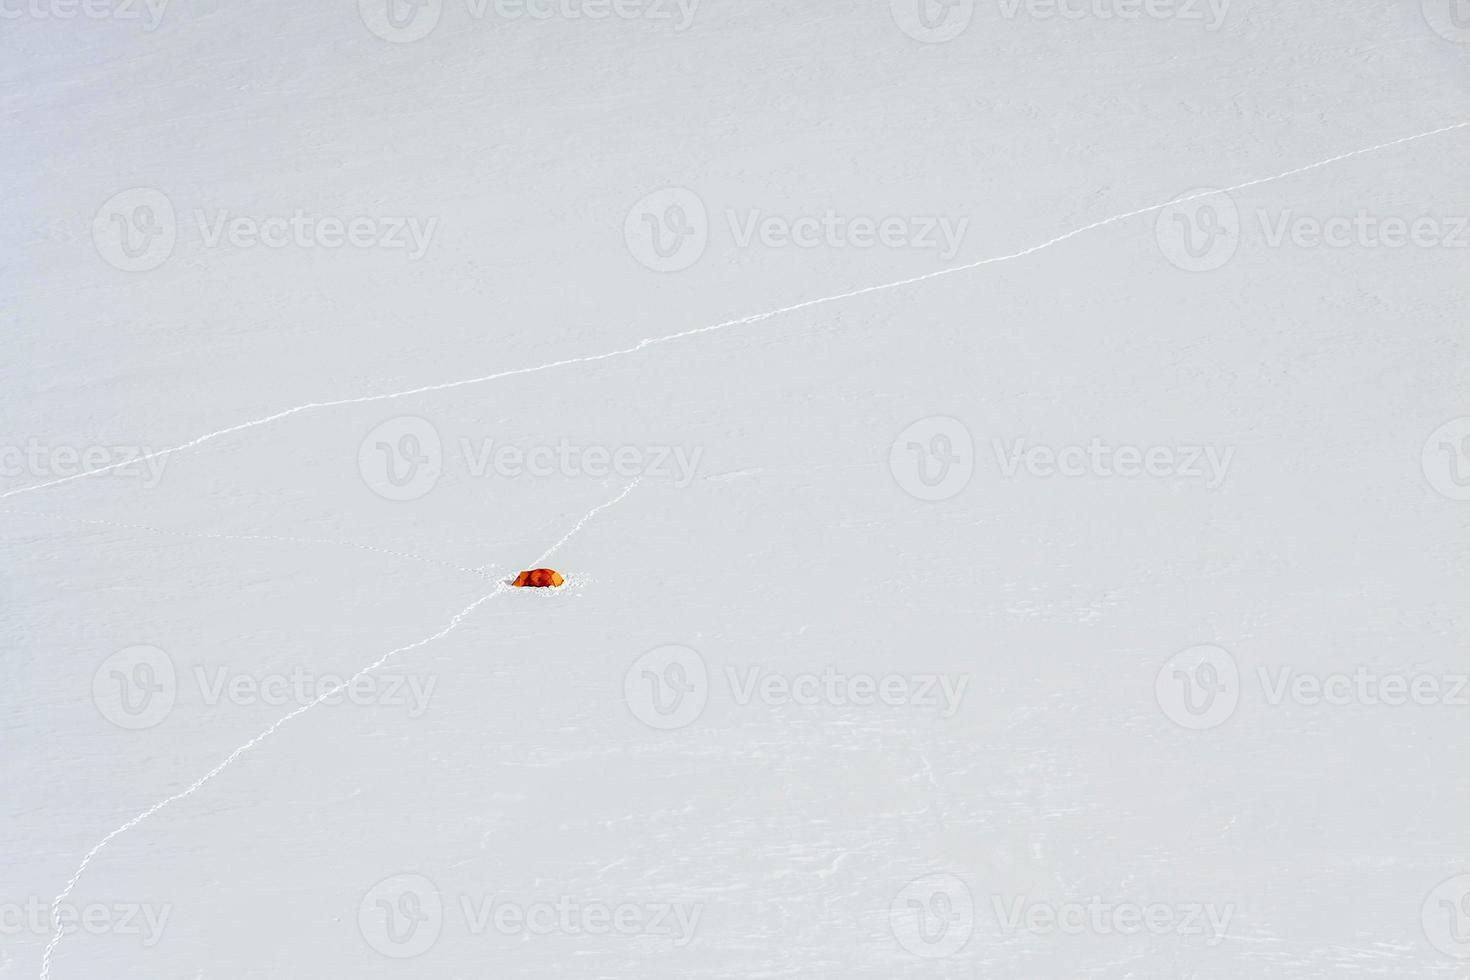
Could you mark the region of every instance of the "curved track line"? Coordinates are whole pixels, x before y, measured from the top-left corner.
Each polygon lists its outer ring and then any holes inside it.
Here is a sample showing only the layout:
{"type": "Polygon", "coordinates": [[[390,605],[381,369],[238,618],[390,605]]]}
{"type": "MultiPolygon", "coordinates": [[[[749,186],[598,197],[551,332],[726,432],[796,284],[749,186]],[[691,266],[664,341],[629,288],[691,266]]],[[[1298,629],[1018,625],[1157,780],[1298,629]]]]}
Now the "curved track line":
{"type": "Polygon", "coordinates": [[[187,442],[109,466],[0,493],[0,500],[45,489],[105,473],[123,466],[178,454],[225,436],[282,420],[308,411],[391,400],[440,391],[630,355],[653,346],[732,327],[749,325],[792,312],[874,293],[891,290],[1029,256],[1099,228],[1217,193],[1238,191],[1288,178],[1345,160],[1470,127],[1470,120],[1335,155],[1309,164],[1223,188],[1201,192],[1117,214],[1080,227],[1033,246],[1021,250],[915,276],[809,300],[755,314],[653,338],[646,338],[633,345],[597,354],[562,359],[532,366],[394,392],[307,403],[256,419],[206,433],[187,442]]]}
{"type": "MultiPolygon", "coordinates": [[[[356,673],[344,683],[301,705],[234,750],[221,762],[184,789],[166,797],[110,832],[85,855],[63,889],[51,903],[52,923],[60,923],[59,908],[69,897],[96,856],[114,840],[170,805],[194,794],[248,752],[267,739],[283,726],[348,687],[359,679],[381,668],[396,656],[425,646],[450,634],[480,607],[511,587],[502,580],[491,591],[479,597],[459,612],[440,630],[416,641],[389,651],[356,673]]],[[[559,550],[597,514],[623,500],[640,482],[640,478],[633,481],[615,497],[593,508],[537,560],[538,565],[544,563],[559,550]]],[[[53,925],[53,933],[43,954],[40,980],[49,980],[55,952],[63,937],[61,925],[53,925]]]]}

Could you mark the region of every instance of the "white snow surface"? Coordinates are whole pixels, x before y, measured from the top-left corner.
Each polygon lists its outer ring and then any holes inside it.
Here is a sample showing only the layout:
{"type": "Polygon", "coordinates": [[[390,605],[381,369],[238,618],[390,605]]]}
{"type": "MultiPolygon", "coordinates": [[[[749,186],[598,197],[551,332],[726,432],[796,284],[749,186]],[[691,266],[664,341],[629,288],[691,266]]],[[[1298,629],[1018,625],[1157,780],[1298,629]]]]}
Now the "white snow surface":
{"type": "Polygon", "coordinates": [[[827,0],[360,0],[0,2],[0,667],[0,977],[222,980],[533,977],[983,980],[1470,977],[1470,686],[1470,182],[1470,13],[1461,1],[827,0]],[[542,563],[568,576],[558,590],[508,589],[507,578],[542,563]],[[543,471],[490,462],[504,445],[554,461],[543,471]]]}

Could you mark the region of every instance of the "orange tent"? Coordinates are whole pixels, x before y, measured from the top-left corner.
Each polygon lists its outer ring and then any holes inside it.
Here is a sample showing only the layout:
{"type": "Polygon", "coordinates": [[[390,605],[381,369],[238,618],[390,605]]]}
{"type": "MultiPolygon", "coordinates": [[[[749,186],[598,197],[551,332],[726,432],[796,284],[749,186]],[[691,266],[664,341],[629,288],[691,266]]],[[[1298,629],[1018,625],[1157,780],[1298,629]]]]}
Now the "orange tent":
{"type": "Polygon", "coordinates": [[[553,587],[559,587],[564,584],[565,578],[555,570],[542,568],[528,571],[522,571],[513,583],[513,587],[534,587],[538,588],[553,587]]]}

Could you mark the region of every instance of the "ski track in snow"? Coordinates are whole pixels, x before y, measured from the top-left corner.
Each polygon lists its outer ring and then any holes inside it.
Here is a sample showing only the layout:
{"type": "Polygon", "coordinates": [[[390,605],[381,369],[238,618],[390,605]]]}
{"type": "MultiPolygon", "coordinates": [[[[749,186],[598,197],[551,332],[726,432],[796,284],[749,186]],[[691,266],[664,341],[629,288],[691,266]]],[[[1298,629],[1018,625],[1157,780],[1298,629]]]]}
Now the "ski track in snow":
{"type": "Polygon", "coordinates": [[[184,529],[164,528],[138,523],[126,523],[84,518],[56,513],[12,510],[1,512],[9,516],[51,519],[128,531],[140,531],[170,536],[209,540],[317,545],[348,548],[398,559],[449,569],[482,578],[487,577],[486,566],[472,568],[412,553],[395,551],[348,540],[271,535],[238,535],[203,532],[184,529]]]}
{"type": "MultiPolygon", "coordinates": [[[[93,860],[114,840],[172,804],[190,797],[248,752],[267,739],[283,726],[367,675],[376,671],[397,656],[426,646],[449,635],[480,607],[512,587],[501,580],[494,589],[476,599],[458,613],[444,626],[434,633],[388,652],[358,671],[344,683],[301,705],[234,750],[221,762],[184,789],[166,797],[113,830],[87,852],[62,890],[51,903],[52,922],[60,922],[59,908],[70,896],[93,860]]],[[[593,508],[537,559],[536,565],[543,565],[598,514],[626,498],[642,482],[640,478],[630,483],[615,497],[593,508]]],[[[39,980],[49,980],[55,952],[63,937],[62,927],[56,926],[44,952],[39,980]]]]}
{"type": "Polygon", "coordinates": [[[650,347],[733,327],[749,325],[793,312],[920,283],[1022,258],[1049,249],[1093,230],[1220,193],[1240,191],[1284,179],[1350,159],[1470,127],[1468,120],[1336,155],[1286,171],[1221,188],[1202,191],[1107,217],[1064,233],[1039,244],[1017,251],[902,279],[804,301],[755,314],[653,338],[646,338],[633,345],[597,354],[562,359],[476,377],[386,393],[306,403],[273,414],[210,432],[178,445],[104,467],[0,493],[1,500],[58,486],[125,466],[179,454],[228,435],[276,422],[308,411],[392,400],[542,372],[572,365],[598,362],[636,353],[650,347]]]}
{"type": "MultiPolygon", "coordinates": [[[[1190,201],[1264,185],[1354,158],[1470,127],[1468,120],[1336,155],[1303,166],[1221,188],[1202,191],[1106,217],[1024,249],[915,276],[812,299],[742,317],[643,340],[627,347],[469,378],[393,392],[308,403],[201,435],[190,441],[131,460],[53,480],[0,493],[1,500],[47,489],[129,465],[179,454],[235,433],[263,426],[309,411],[399,399],[630,355],[650,347],[708,333],[765,321],[785,314],[912,285],[1030,256],[1097,229],[1190,201]]],[[[334,689],[296,708],[230,753],[224,760],[184,789],[164,798],[107,834],[88,851],[51,905],[53,919],[97,856],[113,841],[172,804],[188,798],[292,720],[336,694],[334,689]]],[[[376,671],[399,655],[427,646],[453,632],[476,610],[511,587],[502,580],[492,590],[473,601],[436,632],[388,652],[354,674],[347,684],[376,671]]],[[[623,500],[639,483],[636,479],[615,497],[595,507],[537,560],[543,565],[601,511],[623,500]]],[[[63,933],[59,927],[55,928],[43,954],[40,980],[48,980],[63,933]]],[[[310,543],[338,544],[436,564],[444,563],[353,543],[316,540],[310,543]]],[[[232,538],[304,542],[311,540],[266,536],[201,535],[228,540],[232,538]]]]}

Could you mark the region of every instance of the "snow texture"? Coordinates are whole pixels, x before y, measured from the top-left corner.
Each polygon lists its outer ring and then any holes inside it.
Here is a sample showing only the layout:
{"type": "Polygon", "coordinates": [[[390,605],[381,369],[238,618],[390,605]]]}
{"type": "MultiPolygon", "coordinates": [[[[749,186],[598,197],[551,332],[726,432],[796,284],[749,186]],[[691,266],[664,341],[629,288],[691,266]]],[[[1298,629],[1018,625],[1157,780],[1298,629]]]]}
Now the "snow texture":
{"type": "Polygon", "coordinates": [[[1470,11],[1462,0],[1313,4],[1298,0],[347,0],[328,4],[225,0],[0,0],[0,331],[0,719],[0,977],[223,980],[428,977],[1214,980],[1470,976],[1470,772],[1463,763],[1470,694],[1470,184],[1470,11]],[[510,588],[515,573],[544,565],[567,576],[559,589],[510,588]]]}

